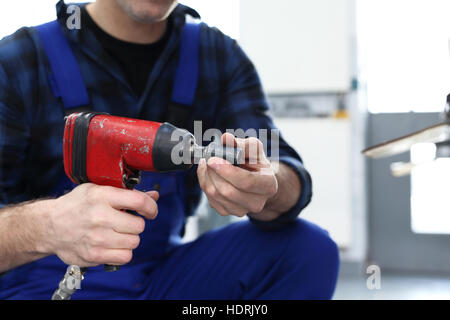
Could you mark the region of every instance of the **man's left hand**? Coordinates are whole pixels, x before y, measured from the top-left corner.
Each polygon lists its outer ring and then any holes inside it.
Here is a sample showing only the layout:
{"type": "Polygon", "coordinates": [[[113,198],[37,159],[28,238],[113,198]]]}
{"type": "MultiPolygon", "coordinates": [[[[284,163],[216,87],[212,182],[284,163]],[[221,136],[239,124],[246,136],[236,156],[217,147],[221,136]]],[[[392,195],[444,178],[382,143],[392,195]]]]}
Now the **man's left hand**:
{"type": "Polygon", "coordinates": [[[265,208],[266,202],[277,194],[278,188],[278,183],[275,172],[265,154],[262,142],[256,138],[239,139],[228,133],[222,134],[222,143],[225,145],[238,147],[244,150],[246,162],[239,166],[234,166],[226,160],[215,157],[209,159],[207,163],[204,159],[200,161],[197,172],[200,186],[205,193],[211,206],[222,216],[231,215],[242,217],[249,213],[256,214],[261,212],[265,208]]]}

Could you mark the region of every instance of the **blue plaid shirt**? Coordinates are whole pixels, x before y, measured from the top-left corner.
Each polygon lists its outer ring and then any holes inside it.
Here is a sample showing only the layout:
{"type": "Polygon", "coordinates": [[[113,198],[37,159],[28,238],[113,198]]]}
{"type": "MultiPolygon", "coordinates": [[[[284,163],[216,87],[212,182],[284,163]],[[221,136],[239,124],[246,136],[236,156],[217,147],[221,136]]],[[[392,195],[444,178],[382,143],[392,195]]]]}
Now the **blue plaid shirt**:
{"type": "MultiPolygon", "coordinates": [[[[35,28],[26,27],[0,41],[0,206],[48,196],[64,172],[62,158],[62,141],[64,112],[62,101],[54,96],[49,82],[50,66],[35,28]]],[[[252,63],[235,41],[218,30],[202,23],[200,46],[200,75],[193,110],[194,119],[202,121],[203,129],[217,128],[224,132],[226,128],[259,129],[274,129],[274,124],[266,113],[269,107],[256,71],[252,63]]],[[[169,104],[178,57],[180,34],[187,14],[199,18],[195,11],[179,4],[171,16],[173,27],[167,45],[150,74],[143,94],[137,97],[117,63],[108,55],[88,29],[64,30],[78,62],[87,88],[93,110],[122,116],[162,122],[165,108],[169,104]]],[[[278,225],[293,220],[309,202],[311,197],[311,180],[299,156],[284,140],[280,138],[279,160],[293,168],[300,178],[302,185],[302,194],[297,204],[289,211],[270,223],[252,221],[262,227],[278,225]]],[[[186,215],[192,214],[198,205],[201,193],[194,168],[186,174],[187,198],[186,215]]],[[[64,27],[67,17],[66,5],[61,0],[57,5],[58,20],[64,27]]]]}

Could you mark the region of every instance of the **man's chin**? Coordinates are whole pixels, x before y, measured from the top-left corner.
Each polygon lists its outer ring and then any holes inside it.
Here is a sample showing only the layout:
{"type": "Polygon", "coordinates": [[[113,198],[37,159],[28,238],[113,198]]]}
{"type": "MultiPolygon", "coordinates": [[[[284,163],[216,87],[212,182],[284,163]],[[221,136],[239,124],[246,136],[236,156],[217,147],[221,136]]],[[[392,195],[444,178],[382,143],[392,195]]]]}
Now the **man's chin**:
{"type": "Polygon", "coordinates": [[[162,21],[166,19],[177,5],[177,1],[173,1],[167,0],[165,1],[133,2],[133,0],[116,0],[125,12],[134,20],[141,23],[153,23],[162,21]]]}
{"type": "Polygon", "coordinates": [[[168,13],[157,14],[149,13],[144,12],[144,13],[139,12],[137,13],[131,12],[133,13],[129,13],[129,14],[133,19],[134,20],[140,23],[147,24],[159,22],[164,20],[169,16],[170,12],[168,13]]]}

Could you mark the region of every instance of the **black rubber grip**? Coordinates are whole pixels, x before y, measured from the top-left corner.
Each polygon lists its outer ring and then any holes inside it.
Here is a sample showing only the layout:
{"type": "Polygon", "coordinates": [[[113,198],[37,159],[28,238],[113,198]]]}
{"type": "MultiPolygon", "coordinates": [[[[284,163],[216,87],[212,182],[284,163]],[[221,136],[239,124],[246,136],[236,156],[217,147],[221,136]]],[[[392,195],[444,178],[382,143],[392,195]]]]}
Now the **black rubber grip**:
{"type": "Polygon", "coordinates": [[[107,272],[114,272],[119,270],[120,268],[121,267],[117,265],[113,265],[105,264],[104,266],[104,270],[107,272]]]}
{"type": "MultiPolygon", "coordinates": [[[[172,151],[181,152],[189,152],[190,143],[195,140],[192,134],[186,130],[178,128],[169,123],[163,123],[159,128],[155,136],[155,141],[154,141],[152,154],[153,164],[157,172],[168,172],[189,169],[193,165],[190,154],[186,154],[186,161],[182,161],[179,163],[174,163],[172,156],[172,151]]],[[[184,158],[182,154],[179,158],[184,158]]]]}

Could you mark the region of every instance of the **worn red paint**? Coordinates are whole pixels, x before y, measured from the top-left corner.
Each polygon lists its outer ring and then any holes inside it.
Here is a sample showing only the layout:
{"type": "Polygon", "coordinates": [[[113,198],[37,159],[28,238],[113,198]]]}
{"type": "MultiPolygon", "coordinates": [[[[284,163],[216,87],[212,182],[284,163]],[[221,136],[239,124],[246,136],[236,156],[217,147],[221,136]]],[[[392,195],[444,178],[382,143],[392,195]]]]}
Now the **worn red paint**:
{"type": "MultiPolygon", "coordinates": [[[[94,116],[90,123],[88,131],[86,150],[86,167],[88,180],[93,183],[104,185],[108,185],[123,188],[123,175],[127,173],[127,168],[137,168],[144,171],[155,171],[153,166],[152,153],[155,136],[162,123],[134,119],[131,121],[127,118],[100,114],[94,116]]],[[[72,145],[75,121],[80,114],[76,113],[69,116],[66,121],[64,136],[64,165],[66,173],[74,183],[72,176],[72,145]]]]}

